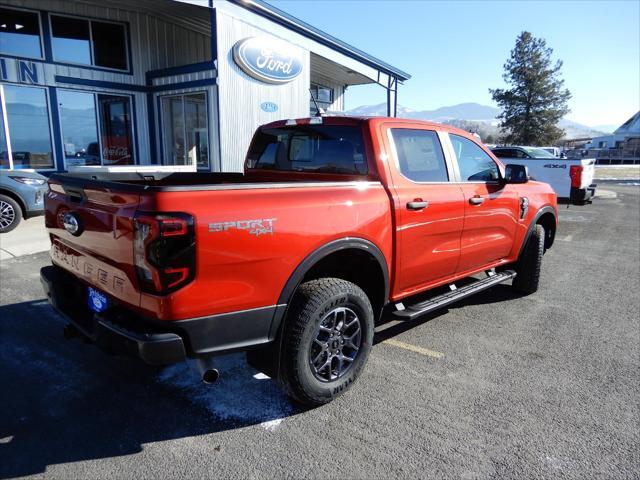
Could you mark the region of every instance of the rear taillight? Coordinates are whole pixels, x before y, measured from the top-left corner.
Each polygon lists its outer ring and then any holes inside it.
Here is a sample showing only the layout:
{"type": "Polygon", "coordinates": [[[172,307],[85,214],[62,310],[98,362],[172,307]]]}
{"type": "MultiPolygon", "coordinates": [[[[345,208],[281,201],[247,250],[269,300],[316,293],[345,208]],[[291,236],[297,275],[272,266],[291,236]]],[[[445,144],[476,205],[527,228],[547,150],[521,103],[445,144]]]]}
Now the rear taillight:
{"type": "Polygon", "coordinates": [[[142,213],[136,215],[134,219],[134,259],[138,280],[143,291],[158,295],[164,295],[175,291],[192,281],[195,276],[195,231],[193,217],[183,213],[142,213]]]}
{"type": "Polygon", "coordinates": [[[570,172],[569,172],[571,180],[571,187],[577,189],[581,188],[582,180],[582,175],[584,168],[582,165],[574,165],[570,167],[570,172]]]}

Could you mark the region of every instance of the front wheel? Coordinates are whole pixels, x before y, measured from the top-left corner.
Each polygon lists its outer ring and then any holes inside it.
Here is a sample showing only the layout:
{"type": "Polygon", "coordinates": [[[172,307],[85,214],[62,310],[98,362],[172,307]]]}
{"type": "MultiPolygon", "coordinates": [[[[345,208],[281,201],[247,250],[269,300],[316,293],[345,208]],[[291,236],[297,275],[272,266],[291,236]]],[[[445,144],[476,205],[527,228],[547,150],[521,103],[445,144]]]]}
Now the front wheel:
{"type": "Polygon", "coordinates": [[[513,281],[513,287],[518,291],[525,294],[532,294],[538,290],[542,259],[544,253],[545,235],[545,230],[541,225],[537,224],[533,232],[528,239],[517,263],[515,269],[517,274],[513,281]]]}
{"type": "Polygon", "coordinates": [[[11,231],[17,227],[20,222],[22,213],[21,209],[17,202],[11,198],[4,195],[0,195],[0,233],[6,233],[11,231]]]}
{"type": "Polygon", "coordinates": [[[347,390],[359,376],[367,360],[373,339],[374,315],[369,299],[359,287],[345,280],[334,278],[325,278],[306,282],[298,288],[290,309],[283,334],[282,367],[282,380],[291,396],[301,403],[311,406],[318,406],[329,402],[347,390]]]}

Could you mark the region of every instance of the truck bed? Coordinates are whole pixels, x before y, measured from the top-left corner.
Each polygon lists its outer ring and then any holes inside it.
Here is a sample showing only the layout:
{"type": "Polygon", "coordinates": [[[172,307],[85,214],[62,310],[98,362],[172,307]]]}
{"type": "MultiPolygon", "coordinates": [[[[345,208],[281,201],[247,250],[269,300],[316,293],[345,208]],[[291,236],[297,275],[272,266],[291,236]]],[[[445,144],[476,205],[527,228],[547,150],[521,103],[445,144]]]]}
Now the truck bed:
{"type": "MultiPolygon", "coordinates": [[[[310,183],[324,185],[355,180],[353,176],[333,175],[303,174],[301,175],[291,172],[287,175],[281,175],[231,173],[203,172],[151,172],[118,172],[92,173],[67,173],[53,174],[50,179],[67,187],[84,188],[114,189],[133,193],[182,191],[217,190],[248,188],[267,188],[281,186],[285,183],[310,183]]],[[[362,181],[368,181],[372,178],[363,177],[362,181]]]]}

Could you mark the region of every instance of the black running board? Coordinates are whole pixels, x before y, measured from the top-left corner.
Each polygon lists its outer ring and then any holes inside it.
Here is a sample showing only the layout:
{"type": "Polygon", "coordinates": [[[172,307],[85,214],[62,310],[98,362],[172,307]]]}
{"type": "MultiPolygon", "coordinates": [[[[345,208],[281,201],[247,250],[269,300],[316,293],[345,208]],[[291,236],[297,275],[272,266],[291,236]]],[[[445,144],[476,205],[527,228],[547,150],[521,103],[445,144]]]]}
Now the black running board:
{"type": "Polygon", "coordinates": [[[402,310],[397,310],[392,313],[399,320],[411,320],[430,312],[441,308],[467,297],[513,278],[516,276],[516,272],[512,270],[508,270],[493,274],[489,274],[486,279],[478,280],[465,286],[432,298],[428,300],[411,305],[402,310]]]}

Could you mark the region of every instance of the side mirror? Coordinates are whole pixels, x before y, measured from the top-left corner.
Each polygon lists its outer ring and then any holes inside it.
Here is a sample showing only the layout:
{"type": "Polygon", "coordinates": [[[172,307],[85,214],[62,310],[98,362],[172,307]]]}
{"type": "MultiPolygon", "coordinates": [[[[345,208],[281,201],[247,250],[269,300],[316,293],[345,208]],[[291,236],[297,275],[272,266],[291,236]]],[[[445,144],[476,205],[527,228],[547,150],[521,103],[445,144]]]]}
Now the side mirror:
{"type": "Polygon", "coordinates": [[[527,167],[523,165],[513,164],[507,164],[505,168],[505,183],[512,184],[519,184],[528,182],[529,178],[529,173],[527,167]]]}

